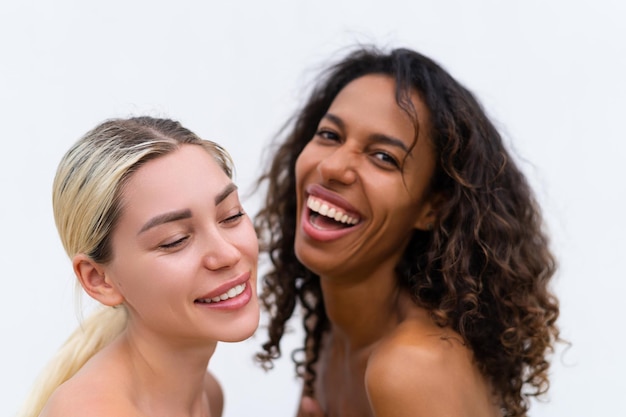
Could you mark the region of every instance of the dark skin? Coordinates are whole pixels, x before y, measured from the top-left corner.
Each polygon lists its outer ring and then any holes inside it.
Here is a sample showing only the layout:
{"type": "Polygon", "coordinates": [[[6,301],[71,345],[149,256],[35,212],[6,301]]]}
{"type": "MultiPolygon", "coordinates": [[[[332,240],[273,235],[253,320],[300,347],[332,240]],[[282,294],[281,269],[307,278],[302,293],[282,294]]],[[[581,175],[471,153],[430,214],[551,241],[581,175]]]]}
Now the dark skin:
{"type": "MultiPolygon", "coordinates": [[[[381,75],[367,75],[352,81],[337,96],[319,125],[317,133],[300,155],[296,167],[298,202],[298,220],[295,243],[296,254],[304,265],[319,276],[326,310],[331,326],[324,339],[319,360],[316,365],[315,399],[303,397],[298,416],[382,417],[427,416],[501,416],[488,382],[478,370],[471,351],[454,330],[437,326],[427,310],[417,305],[395,276],[395,268],[414,230],[427,230],[436,217],[437,197],[427,191],[436,164],[426,128],[421,128],[416,142],[414,125],[394,100],[395,83],[392,78],[381,75]],[[320,208],[308,209],[311,198],[351,217],[354,221],[351,227],[339,226],[323,218],[334,215],[320,208]]],[[[422,127],[428,127],[428,111],[415,92],[411,98],[422,127]]]]}
{"type": "Polygon", "coordinates": [[[408,312],[407,316],[390,322],[389,331],[381,332],[378,340],[368,345],[355,349],[350,349],[349,340],[332,332],[326,340],[318,368],[319,375],[316,385],[317,399],[321,408],[328,410],[328,416],[447,415],[498,415],[486,399],[490,398],[488,385],[473,364],[471,353],[463,344],[459,336],[449,329],[442,329],[434,325],[424,310],[411,308],[411,301],[407,296],[404,301],[408,312]]]}

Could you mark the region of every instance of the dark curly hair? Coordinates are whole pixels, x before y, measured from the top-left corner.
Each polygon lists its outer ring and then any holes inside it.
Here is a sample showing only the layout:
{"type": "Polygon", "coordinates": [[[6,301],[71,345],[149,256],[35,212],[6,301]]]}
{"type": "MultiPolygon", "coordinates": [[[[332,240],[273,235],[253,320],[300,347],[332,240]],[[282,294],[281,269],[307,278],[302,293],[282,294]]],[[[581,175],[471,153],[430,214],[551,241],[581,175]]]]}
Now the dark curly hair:
{"type": "Polygon", "coordinates": [[[386,53],[375,48],[361,46],[324,72],[305,105],[283,131],[287,137],[276,150],[271,166],[259,179],[259,185],[267,184],[267,197],[254,222],[263,248],[272,265],[264,277],[261,299],[269,314],[268,339],[257,357],[267,369],[272,367],[272,360],[281,356],[280,343],[287,323],[299,302],[303,310],[306,354],[303,359],[294,358],[297,374],[305,379],[305,392],[312,394],[315,377],[314,363],[318,360],[322,337],[329,327],[318,277],[299,262],[294,253],[294,239],[296,227],[296,189],[294,172],[296,159],[315,133],[319,122],[339,92],[352,80],[368,74],[385,74],[396,80],[396,103],[418,124],[409,96],[415,90],[429,110],[430,135],[436,154],[437,165],[431,186],[433,191],[442,196],[438,219],[430,232],[415,231],[396,270],[400,284],[410,291],[417,305],[426,308],[439,326],[449,326],[459,333],[472,350],[480,370],[492,384],[507,416],[525,416],[529,406],[529,397],[544,394],[549,388],[547,355],[553,352],[555,342],[560,340],[556,321],[559,314],[558,301],[548,287],[556,268],[556,261],[549,248],[539,208],[528,182],[507,151],[500,135],[475,97],[433,60],[412,50],[396,49],[386,53]]]}

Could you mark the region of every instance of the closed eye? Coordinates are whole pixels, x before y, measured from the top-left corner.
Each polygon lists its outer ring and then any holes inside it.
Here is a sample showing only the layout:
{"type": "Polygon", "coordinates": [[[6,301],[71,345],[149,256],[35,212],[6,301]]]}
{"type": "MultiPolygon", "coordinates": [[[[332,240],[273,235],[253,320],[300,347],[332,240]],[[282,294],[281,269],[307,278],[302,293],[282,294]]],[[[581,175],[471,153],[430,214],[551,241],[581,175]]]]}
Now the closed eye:
{"type": "Polygon", "coordinates": [[[177,247],[183,244],[189,237],[190,236],[185,236],[181,238],[171,242],[160,245],[159,246],[160,249],[172,249],[177,247]]]}
{"type": "Polygon", "coordinates": [[[222,221],[222,223],[233,223],[237,221],[243,216],[247,213],[244,213],[246,212],[240,211],[234,215],[229,217],[222,221]]]}

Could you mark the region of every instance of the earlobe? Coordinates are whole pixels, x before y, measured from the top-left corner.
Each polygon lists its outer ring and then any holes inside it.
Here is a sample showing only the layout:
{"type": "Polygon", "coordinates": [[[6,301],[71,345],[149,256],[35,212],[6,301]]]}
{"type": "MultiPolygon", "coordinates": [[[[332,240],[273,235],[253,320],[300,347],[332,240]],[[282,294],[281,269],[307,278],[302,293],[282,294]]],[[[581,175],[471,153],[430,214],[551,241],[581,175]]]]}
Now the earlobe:
{"type": "Polygon", "coordinates": [[[434,195],[423,205],[420,213],[414,225],[414,228],[419,230],[426,231],[432,231],[437,220],[439,212],[438,208],[439,208],[441,201],[440,195],[434,195]]]}
{"type": "Polygon", "coordinates": [[[436,219],[436,214],[434,210],[428,210],[424,215],[420,216],[416,223],[414,224],[414,228],[419,230],[426,231],[431,231],[434,227],[434,223],[436,219]]]}
{"type": "Polygon", "coordinates": [[[123,296],[107,276],[103,265],[96,262],[88,256],[82,253],[74,256],[73,261],[73,268],[76,276],[82,287],[88,295],[106,306],[116,306],[122,304],[124,300],[123,296]]]}

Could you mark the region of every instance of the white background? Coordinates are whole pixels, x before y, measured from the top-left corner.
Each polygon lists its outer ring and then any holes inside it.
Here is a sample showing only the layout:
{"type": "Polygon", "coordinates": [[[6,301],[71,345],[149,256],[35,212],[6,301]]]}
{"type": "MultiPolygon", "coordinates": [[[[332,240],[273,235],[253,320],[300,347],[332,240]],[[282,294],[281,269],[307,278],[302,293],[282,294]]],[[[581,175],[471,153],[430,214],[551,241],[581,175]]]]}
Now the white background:
{"type": "MultiPolygon", "coordinates": [[[[554,286],[561,300],[561,333],[574,344],[567,352],[560,348],[554,361],[549,403],[533,403],[530,416],[567,416],[618,415],[626,393],[623,314],[626,285],[623,268],[626,195],[624,182],[626,87],[626,2],[603,0],[448,1],[272,0],[242,2],[126,0],[96,2],[61,0],[3,1],[0,5],[0,272],[1,298],[0,416],[13,416],[39,371],[77,324],[71,267],[61,247],[51,215],[51,183],[59,158],[76,139],[105,118],[143,114],[173,117],[205,138],[216,140],[230,150],[238,168],[236,182],[247,192],[260,171],[260,154],[274,134],[304,97],[308,80],[339,50],[356,42],[412,47],[435,59],[478,95],[519,156],[544,208],[561,267],[554,286]]],[[[251,359],[264,337],[260,334],[245,343],[220,345],[210,365],[222,382],[226,397],[225,416],[293,416],[299,390],[288,355],[267,375],[251,359]]],[[[245,200],[249,213],[257,210],[259,195],[245,200]]],[[[286,351],[301,338],[297,331],[288,337],[286,351]]]]}

